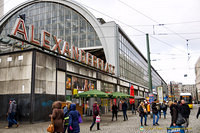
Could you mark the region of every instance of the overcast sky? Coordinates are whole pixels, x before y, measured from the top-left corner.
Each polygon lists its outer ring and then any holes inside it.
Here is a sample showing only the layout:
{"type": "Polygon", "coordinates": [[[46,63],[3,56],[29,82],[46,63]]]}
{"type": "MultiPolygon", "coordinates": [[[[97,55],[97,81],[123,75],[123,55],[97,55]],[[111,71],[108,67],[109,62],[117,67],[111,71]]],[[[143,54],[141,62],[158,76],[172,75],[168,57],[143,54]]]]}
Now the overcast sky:
{"type": "MultiPolygon", "coordinates": [[[[103,18],[106,22],[110,21],[114,21],[119,24],[129,37],[139,49],[143,54],[146,58],[146,40],[145,33],[150,33],[150,47],[152,64],[153,66],[163,78],[167,82],[172,81],[181,82],[185,84],[195,84],[195,72],[194,70],[195,64],[200,55],[200,0],[75,0],[82,4],[97,18],[103,18]],[[188,51],[187,48],[187,41],[188,39],[188,51]],[[188,58],[188,53],[190,53],[189,59],[188,58]],[[183,76],[187,73],[187,77],[183,76]]],[[[11,9],[17,5],[25,1],[26,0],[4,0],[4,13],[8,12],[11,9]]]]}

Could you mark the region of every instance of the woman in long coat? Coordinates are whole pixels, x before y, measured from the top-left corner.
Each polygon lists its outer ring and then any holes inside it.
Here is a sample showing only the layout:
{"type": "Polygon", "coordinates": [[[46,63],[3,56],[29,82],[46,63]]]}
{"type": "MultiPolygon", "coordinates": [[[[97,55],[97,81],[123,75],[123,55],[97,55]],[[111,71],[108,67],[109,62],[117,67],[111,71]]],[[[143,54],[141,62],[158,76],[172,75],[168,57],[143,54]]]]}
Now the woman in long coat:
{"type": "Polygon", "coordinates": [[[61,103],[60,101],[57,101],[53,103],[52,107],[53,111],[52,115],[50,115],[51,117],[52,120],[53,118],[54,128],[54,132],[58,132],[56,133],[61,132],[63,133],[64,131],[64,127],[63,122],[64,116],[63,109],[61,109],[62,104],[61,103]]]}

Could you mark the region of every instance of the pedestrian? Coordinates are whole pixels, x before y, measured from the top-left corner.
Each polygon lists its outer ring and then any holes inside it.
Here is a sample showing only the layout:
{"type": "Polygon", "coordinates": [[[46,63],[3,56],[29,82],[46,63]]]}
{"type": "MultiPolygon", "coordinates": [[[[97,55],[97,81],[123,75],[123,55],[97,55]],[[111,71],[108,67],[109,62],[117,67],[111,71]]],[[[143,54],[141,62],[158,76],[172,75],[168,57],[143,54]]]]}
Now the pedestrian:
{"type": "MultiPolygon", "coordinates": [[[[90,125],[90,130],[91,132],[94,125],[96,122],[96,117],[100,114],[99,111],[100,113],[99,106],[97,104],[96,100],[93,105],[93,121],[91,127],[90,125]]],[[[97,123],[97,130],[100,130],[100,123],[97,123]]]]}
{"type": "Polygon", "coordinates": [[[199,106],[198,111],[196,116],[197,120],[200,113],[200,108],[199,106]]]}
{"type": "Polygon", "coordinates": [[[160,119],[161,117],[161,102],[160,104],[158,99],[157,103],[157,107],[156,105],[158,111],[159,117],[160,119]]]}
{"type": "Polygon", "coordinates": [[[147,110],[145,106],[144,107],[144,102],[141,102],[139,108],[139,115],[141,119],[141,126],[143,126],[143,117],[145,118],[145,123],[144,121],[145,124],[144,125],[147,126],[147,110]]]}
{"type": "Polygon", "coordinates": [[[117,103],[113,104],[112,109],[112,122],[115,114],[116,120],[117,121],[118,108],[116,104],[117,103]]]}
{"type": "Polygon", "coordinates": [[[71,101],[66,101],[66,105],[63,110],[64,114],[64,133],[67,131],[69,122],[69,115],[70,109],[71,101]]]}
{"type": "Polygon", "coordinates": [[[166,118],[167,106],[166,102],[164,101],[163,100],[162,107],[164,118],[165,120],[166,118]]]}
{"type": "Polygon", "coordinates": [[[61,103],[60,101],[55,101],[52,105],[52,110],[53,110],[51,115],[50,116],[53,121],[54,127],[54,132],[59,133],[63,133],[64,129],[63,123],[64,115],[63,109],[61,109],[62,104],[61,103]]]}
{"type": "Polygon", "coordinates": [[[127,112],[127,108],[128,108],[127,104],[123,99],[122,104],[122,108],[124,119],[124,121],[128,120],[127,112]]]}
{"type": "Polygon", "coordinates": [[[147,115],[150,114],[150,104],[151,103],[147,102],[147,115]]]}
{"type": "Polygon", "coordinates": [[[76,104],[71,104],[70,107],[69,118],[68,133],[80,133],[79,118],[80,117],[81,117],[80,113],[76,110],[76,104]]]}
{"type": "Polygon", "coordinates": [[[190,110],[189,106],[186,104],[185,103],[185,102],[182,98],[181,103],[179,107],[180,112],[183,117],[186,121],[184,124],[184,127],[187,128],[189,124],[189,120],[190,110]]]}
{"type": "Polygon", "coordinates": [[[9,108],[7,114],[8,118],[7,116],[8,123],[8,126],[4,128],[8,128],[7,129],[12,127],[12,125],[16,124],[16,127],[20,126],[19,125],[15,119],[15,117],[17,106],[15,99],[11,99],[9,102],[9,108]]]}
{"type": "Polygon", "coordinates": [[[171,122],[170,127],[175,126],[176,126],[176,122],[178,118],[178,105],[177,107],[176,103],[174,103],[171,101],[169,101],[168,105],[169,105],[171,117],[171,122]]]}
{"type": "Polygon", "coordinates": [[[159,119],[159,115],[157,107],[157,100],[155,99],[152,104],[153,120],[153,126],[160,125],[158,123],[159,119]],[[155,120],[155,116],[157,116],[156,123],[155,120]]]}

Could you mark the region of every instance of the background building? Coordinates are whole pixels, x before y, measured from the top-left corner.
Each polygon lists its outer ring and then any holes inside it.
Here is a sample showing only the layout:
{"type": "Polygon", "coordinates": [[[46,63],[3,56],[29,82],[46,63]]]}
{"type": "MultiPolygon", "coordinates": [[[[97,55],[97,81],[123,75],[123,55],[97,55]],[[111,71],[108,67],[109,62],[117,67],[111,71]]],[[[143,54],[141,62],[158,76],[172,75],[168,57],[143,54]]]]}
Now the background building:
{"type": "Polygon", "coordinates": [[[4,0],[0,0],[0,19],[4,14],[4,0]]]}
{"type": "Polygon", "coordinates": [[[199,58],[196,63],[195,66],[195,73],[196,77],[195,84],[196,82],[197,93],[198,97],[196,98],[198,98],[198,102],[200,102],[200,58],[199,58]]]}
{"type": "MultiPolygon", "coordinates": [[[[134,85],[134,92],[136,96],[146,97],[150,91],[148,87],[148,65],[146,59],[139,50],[129,38],[120,26],[114,22],[106,22],[101,18],[97,19],[85,8],[83,6],[76,2],[68,0],[64,1],[56,0],[32,0],[21,4],[3,16],[0,22],[0,75],[5,75],[0,77],[0,83],[1,89],[0,91],[2,102],[6,109],[8,99],[12,96],[17,97],[18,103],[24,110],[20,112],[23,119],[30,119],[34,121],[47,119],[51,104],[55,100],[73,100],[74,89],[78,89],[78,93],[92,89],[97,89],[109,93],[117,91],[129,94],[131,85],[134,85]],[[59,38],[68,42],[71,47],[73,45],[90,53],[101,59],[105,62],[109,63],[115,67],[115,75],[111,75],[106,73],[82,64],[80,62],[71,60],[44,50],[36,48],[28,44],[21,45],[20,42],[7,36],[11,31],[15,22],[18,17],[24,19],[27,31],[29,31],[29,25],[33,24],[35,29],[34,36],[36,40],[41,41],[41,30],[45,30],[59,38]],[[42,111],[40,116],[33,117],[38,110],[42,111]]],[[[163,87],[165,97],[167,94],[167,84],[152,66],[152,80],[153,88],[157,88],[159,85],[163,87]]],[[[108,110],[113,101],[109,100],[101,100],[102,107],[108,110]]],[[[53,38],[49,38],[52,45],[54,44],[53,38]]],[[[87,99],[78,102],[80,103],[86,103],[87,99]]],[[[92,100],[88,103],[92,106],[92,100]]],[[[63,40],[60,45],[60,48],[63,44],[63,40]]],[[[1,115],[6,111],[2,110],[1,115]]]]}

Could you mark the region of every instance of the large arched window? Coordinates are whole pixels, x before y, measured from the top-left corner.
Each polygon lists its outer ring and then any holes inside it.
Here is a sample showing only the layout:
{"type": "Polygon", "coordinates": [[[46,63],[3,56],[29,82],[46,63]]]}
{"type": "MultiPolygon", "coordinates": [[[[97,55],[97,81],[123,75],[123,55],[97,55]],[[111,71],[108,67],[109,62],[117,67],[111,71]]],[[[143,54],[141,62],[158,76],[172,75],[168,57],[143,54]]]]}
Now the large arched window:
{"type": "MultiPolygon", "coordinates": [[[[40,3],[36,3],[29,5],[21,10],[17,12],[4,23],[0,28],[0,36],[8,40],[8,44],[12,42],[12,44],[14,40],[9,41],[7,34],[10,34],[17,17],[19,17],[19,15],[25,16],[25,23],[27,27],[27,31],[29,31],[28,26],[32,24],[35,26],[35,39],[40,40],[40,36],[41,30],[45,30],[61,39],[67,41],[71,46],[71,44],[76,46],[80,48],[88,47],[101,46],[101,43],[94,29],[88,21],[81,15],[76,11],[69,7],[68,6],[57,3],[51,2],[38,2],[40,3]]],[[[53,41],[51,37],[51,42],[54,42],[53,41]]]]}

